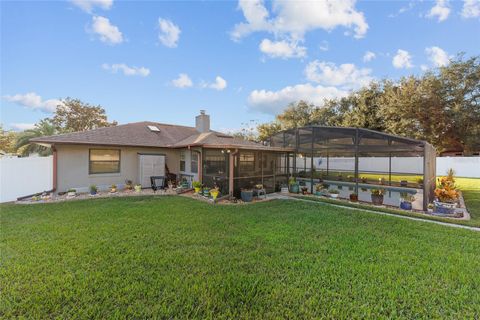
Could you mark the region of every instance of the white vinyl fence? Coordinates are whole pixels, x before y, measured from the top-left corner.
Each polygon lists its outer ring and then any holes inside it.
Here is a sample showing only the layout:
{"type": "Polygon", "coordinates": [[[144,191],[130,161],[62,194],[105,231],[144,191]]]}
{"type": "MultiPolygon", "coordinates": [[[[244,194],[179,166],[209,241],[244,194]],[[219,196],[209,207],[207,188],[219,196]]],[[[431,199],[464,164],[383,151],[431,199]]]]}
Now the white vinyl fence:
{"type": "Polygon", "coordinates": [[[14,201],[19,197],[53,189],[52,188],[53,180],[53,163],[52,156],[47,157],[8,158],[0,158],[0,202],[14,201]]]}
{"type": "MultiPolygon", "coordinates": [[[[480,178],[480,157],[436,157],[436,176],[445,176],[448,169],[453,168],[456,176],[461,177],[480,178]]],[[[404,173],[421,174],[423,171],[423,157],[392,157],[392,172],[397,173],[404,173]]],[[[369,158],[359,157],[359,170],[365,172],[388,172],[389,168],[389,161],[388,157],[367,157],[369,158]]],[[[355,166],[354,157],[333,157],[328,159],[328,165],[330,170],[353,171],[355,166]]],[[[314,168],[326,170],[327,166],[327,158],[314,157],[314,168]]],[[[297,158],[297,168],[302,169],[305,163],[305,158],[297,158]]],[[[310,160],[306,160],[306,170],[310,169],[310,160]]]]}
{"type": "Polygon", "coordinates": [[[437,157],[436,166],[436,175],[445,175],[448,169],[453,168],[457,177],[463,177],[480,178],[480,157],[476,156],[477,157],[437,157]]]}

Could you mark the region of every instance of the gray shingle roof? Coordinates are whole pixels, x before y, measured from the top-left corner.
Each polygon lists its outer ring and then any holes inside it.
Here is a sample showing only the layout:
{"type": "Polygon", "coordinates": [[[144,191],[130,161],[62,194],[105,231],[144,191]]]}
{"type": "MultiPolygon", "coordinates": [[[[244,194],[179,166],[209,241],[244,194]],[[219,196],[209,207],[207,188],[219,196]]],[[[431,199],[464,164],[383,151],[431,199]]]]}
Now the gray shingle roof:
{"type": "Polygon", "coordinates": [[[266,149],[276,150],[281,148],[266,147],[259,143],[248,141],[218,132],[212,131],[205,133],[199,133],[196,129],[192,127],[173,125],[151,122],[138,122],[110,127],[100,128],[88,131],[71,133],[36,138],[29,140],[32,142],[54,144],[77,144],[100,145],[134,146],[149,147],[162,147],[179,148],[191,146],[199,146],[223,148],[266,149]],[[148,126],[156,126],[160,131],[158,132],[150,130],[148,126]]]}

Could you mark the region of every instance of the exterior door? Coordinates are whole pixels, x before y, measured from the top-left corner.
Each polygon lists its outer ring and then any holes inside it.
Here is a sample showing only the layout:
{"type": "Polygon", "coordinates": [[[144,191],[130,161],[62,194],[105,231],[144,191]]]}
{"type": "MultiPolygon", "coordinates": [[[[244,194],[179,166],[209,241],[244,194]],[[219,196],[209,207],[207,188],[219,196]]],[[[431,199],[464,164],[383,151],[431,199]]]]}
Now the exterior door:
{"type": "Polygon", "coordinates": [[[165,155],[151,155],[139,154],[139,181],[143,188],[151,187],[151,183],[150,178],[152,176],[165,176],[165,155]]]}

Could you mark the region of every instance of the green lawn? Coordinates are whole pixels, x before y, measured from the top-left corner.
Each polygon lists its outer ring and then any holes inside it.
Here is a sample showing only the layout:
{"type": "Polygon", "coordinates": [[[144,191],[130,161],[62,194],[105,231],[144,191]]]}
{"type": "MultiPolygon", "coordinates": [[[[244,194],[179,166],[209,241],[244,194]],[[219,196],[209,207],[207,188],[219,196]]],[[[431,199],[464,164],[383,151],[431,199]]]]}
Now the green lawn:
{"type": "Polygon", "coordinates": [[[456,178],[456,182],[463,193],[467,208],[471,215],[473,222],[474,220],[479,227],[480,225],[480,179],[464,178],[456,178]]]}
{"type": "Polygon", "coordinates": [[[262,318],[445,318],[480,318],[480,233],[363,212],[308,203],[280,200],[249,205],[231,206],[212,205],[181,197],[134,197],[129,198],[101,199],[50,204],[1,206],[0,318],[24,317],[34,319],[59,318],[262,318]]]}

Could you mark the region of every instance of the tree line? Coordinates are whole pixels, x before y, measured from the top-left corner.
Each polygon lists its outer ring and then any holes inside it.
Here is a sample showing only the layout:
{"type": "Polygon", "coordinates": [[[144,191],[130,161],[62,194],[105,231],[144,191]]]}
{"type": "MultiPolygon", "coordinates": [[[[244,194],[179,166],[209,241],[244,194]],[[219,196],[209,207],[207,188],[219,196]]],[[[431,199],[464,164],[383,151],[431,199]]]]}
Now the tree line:
{"type": "Polygon", "coordinates": [[[116,121],[109,122],[104,109],[99,105],[91,105],[80,100],[67,97],[61,101],[52,117],[48,117],[35,124],[34,128],[18,132],[4,130],[2,125],[0,125],[0,150],[12,154],[18,154],[23,156],[27,156],[35,152],[41,156],[46,156],[51,154],[51,149],[34,143],[30,143],[30,139],[37,137],[54,135],[64,133],[83,131],[104,127],[117,125],[116,121]]]}
{"type": "Polygon", "coordinates": [[[323,106],[316,106],[308,102],[308,97],[303,101],[292,103],[271,122],[257,125],[257,135],[238,133],[249,139],[265,140],[273,134],[282,130],[311,125],[335,126],[367,128],[393,134],[427,141],[436,147],[437,152],[458,151],[468,154],[480,150],[480,55],[466,59],[460,54],[446,66],[428,71],[420,76],[411,75],[395,81],[387,79],[374,82],[341,98],[325,100],[323,106]]]}

